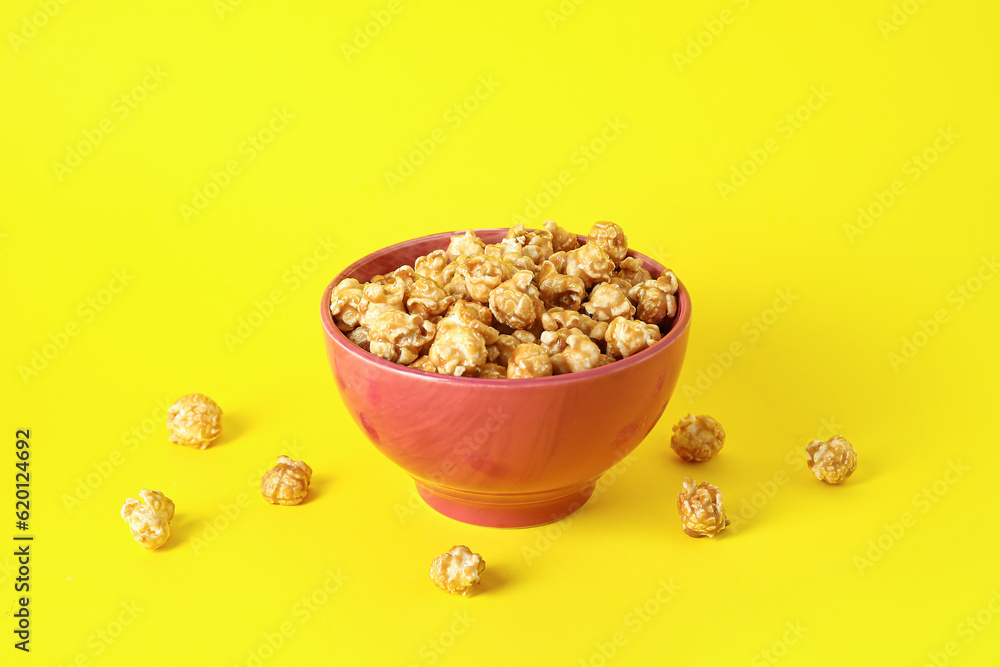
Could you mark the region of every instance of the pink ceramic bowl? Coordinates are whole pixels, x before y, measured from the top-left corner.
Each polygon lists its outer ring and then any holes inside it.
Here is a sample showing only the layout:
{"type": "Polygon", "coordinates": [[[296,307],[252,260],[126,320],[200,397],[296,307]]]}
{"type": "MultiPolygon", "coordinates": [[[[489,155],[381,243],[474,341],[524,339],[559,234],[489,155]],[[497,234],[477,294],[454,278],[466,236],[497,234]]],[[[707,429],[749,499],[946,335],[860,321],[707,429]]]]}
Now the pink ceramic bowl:
{"type": "MultiPolygon", "coordinates": [[[[587,501],[601,475],[629,453],[646,437],[663,413],[679,377],[687,343],[691,313],[690,297],[682,283],[678,292],[678,312],[672,323],[663,323],[664,337],[650,348],[627,359],[580,373],[533,379],[507,380],[454,377],[418,371],[384,360],[354,345],[335,325],[330,314],[330,290],[342,280],[352,276],[362,282],[413,261],[432,250],[446,248],[453,231],[402,242],[366,256],[347,267],[330,283],[323,295],[321,309],[328,358],[338,388],[347,409],[374,445],[415,480],[418,492],[429,505],[442,514],[472,524],[497,527],[527,527],[551,522],[572,513],[587,501]]],[[[503,239],[506,229],[475,230],[487,244],[503,239]]],[[[661,264],[630,250],[655,277],[663,271],[661,264]]]]}

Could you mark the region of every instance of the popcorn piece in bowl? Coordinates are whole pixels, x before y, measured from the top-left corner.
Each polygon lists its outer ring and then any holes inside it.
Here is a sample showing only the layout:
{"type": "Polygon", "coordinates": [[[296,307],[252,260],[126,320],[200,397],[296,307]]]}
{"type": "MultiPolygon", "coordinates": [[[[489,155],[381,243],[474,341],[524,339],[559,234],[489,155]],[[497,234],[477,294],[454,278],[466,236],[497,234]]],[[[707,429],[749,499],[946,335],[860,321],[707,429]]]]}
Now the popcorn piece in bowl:
{"type": "Polygon", "coordinates": [[[170,534],[169,523],[174,515],[175,507],[174,502],[158,491],[143,488],[139,493],[141,500],[128,497],[121,510],[121,517],[129,526],[133,539],[145,548],[153,549],[158,548],[166,542],[170,534]]]}
{"type": "Polygon", "coordinates": [[[524,343],[515,348],[508,361],[506,377],[512,379],[519,379],[551,376],[553,372],[552,362],[544,346],[532,343],[524,343]]]}
{"type": "Polygon", "coordinates": [[[393,276],[387,281],[365,283],[362,287],[364,298],[362,310],[370,304],[382,304],[400,310],[404,310],[404,303],[406,298],[407,286],[406,282],[401,276],[393,276]]]}
{"type": "Polygon", "coordinates": [[[437,372],[436,368],[428,355],[422,355],[408,365],[410,366],[408,367],[433,373],[437,372]]]}
{"type": "Polygon", "coordinates": [[[464,256],[471,257],[484,254],[485,242],[483,241],[470,230],[463,234],[452,236],[449,243],[446,253],[448,260],[453,262],[464,256]]]}
{"type": "Polygon", "coordinates": [[[442,284],[431,278],[418,276],[408,292],[406,302],[406,309],[410,314],[421,315],[425,320],[445,312],[454,300],[454,297],[449,295],[442,284]]]}
{"type": "Polygon", "coordinates": [[[457,324],[453,324],[440,330],[431,345],[428,355],[430,360],[434,365],[438,373],[455,376],[476,376],[486,362],[486,343],[482,335],[468,327],[457,324]]]}
{"type": "Polygon", "coordinates": [[[583,309],[594,319],[604,322],[609,322],[617,317],[631,318],[635,312],[635,308],[621,287],[613,283],[602,283],[594,287],[590,294],[589,300],[582,305],[583,309]]]}
{"type": "Polygon", "coordinates": [[[836,435],[826,441],[816,440],[808,444],[806,448],[808,458],[807,463],[809,468],[818,479],[830,484],[841,484],[849,478],[856,468],[857,456],[852,444],[841,435],[836,435]]]}
{"type": "Polygon", "coordinates": [[[438,249],[433,251],[426,255],[417,258],[414,263],[414,269],[417,274],[431,279],[443,285],[447,285],[453,277],[454,272],[454,268],[447,256],[446,251],[438,249]]]}
{"type": "Polygon", "coordinates": [[[406,365],[415,361],[420,354],[423,346],[435,337],[435,324],[417,315],[411,315],[399,310],[389,308],[380,312],[378,316],[370,322],[368,328],[369,348],[370,352],[384,359],[406,365]]]}
{"type": "Polygon", "coordinates": [[[545,309],[539,295],[538,289],[532,284],[533,276],[530,271],[517,271],[510,279],[502,283],[489,293],[489,307],[496,320],[515,329],[529,329],[540,319],[545,309]]]}
{"type": "Polygon", "coordinates": [[[491,326],[493,319],[491,309],[484,304],[460,299],[454,302],[448,309],[444,317],[438,321],[438,331],[442,332],[448,327],[454,325],[464,326],[472,329],[481,335],[487,345],[491,345],[497,341],[499,332],[491,326]]]}
{"type": "Polygon", "coordinates": [[[540,295],[546,309],[559,308],[578,311],[586,294],[586,288],[584,282],[581,278],[560,273],[554,263],[550,259],[542,262],[538,275],[538,287],[540,295]]]}
{"type": "Polygon", "coordinates": [[[600,283],[609,281],[616,267],[614,262],[602,248],[592,243],[588,243],[576,249],[566,253],[564,273],[581,279],[588,290],[600,283]]]}
{"type": "Polygon", "coordinates": [[[340,282],[331,292],[331,314],[336,325],[341,331],[348,332],[354,329],[359,323],[361,304],[364,296],[361,284],[355,278],[349,278],[340,282]]]}
{"type": "Polygon", "coordinates": [[[642,351],[646,349],[662,337],[658,327],[638,320],[634,320],[619,316],[614,318],[607,326],[605,336],[607,352],[615,359],[623,359],[642,351]]]}
{"type": "Polygon", "coordinates": [[[550,219],[543,222],[543,228],[550,233],[552,240],[552,247],[555,252],[570,251],[579,247],[579,241],[576,235],[562,228],[550,219]]]}
{"type": "Polygon", "coordinates": [[[449,551],[434,558],[430,570],[430,577],[437,587],[447,592],[467,596],[480,582],[480,578],[486,566],[485,562],[480,555],[472,552],[467,546],[459,545],[454,547],[449,551]]]}
{"type": "Polygon", "coordinates": [[[170,442],[202,449],[206,448],[221,434],[221,422],[222,410],[212,399],[202,393],[194,393],[180,397],[167,411],[167,426],[170,442]]]}
{"type": "Polygon", "coordinates": [[[447,287],[448,293],[484,304],[488,302],[490,292],[504,281],[510,279],[513,273],[513,267],[502,260],[495,257],[482,255],[467,257],[462,257],[455,262],[455,273],[447,287]]]}
{"type": "Polygon", "coordinates": [[[260,489],[262,495],[269,503],[288,506],[301,504],[308,492],[312,474],[312,469],[303,461],[295,460],[281,454],[278,458],[276,466],[264,474],[261,480],[260,489]]]}
{"type": "Polygon", "coordinates": [[[601,350],[590,338],[579,329],[570,328],[553,331],[545,331],[541,336],[541,342],[550,355],[554,375],[558,375],[579,372],[597,367],[600,361],[601,350]]]}
{"type": "Polygon", "coordinates": [[[689,414],[672,427],[671,446],[681,459],[685,461],[704,462],[716,455],[723,447],[726,435],[724,430],[720,423],[709,415],[697,415],[689,414]]]}
{"type": "Polygon", "coordinates": [[[625,259],[628,249],[626,236],[621,227],[612,222],[600,221],[593,225],[588,236],[588,243],[593,244],[601,248],[617,266],[625,259]]]}
{"type": "Polygon", "coordinates": [[[650,272],[645,269],[641,260],[634,257],[627,257],[620,262],[620,267],[617,273],[614,274],[611,280],[614,284],[618,284],[628,292],[631,288],[652,278],[650,272]]]}
{"type": "Polygon", "coordinates": [[[560,308],[551,308],[543,314],[542,319],[543,328],[547,331],[554,331],[564,328],[575,328],[580,330],[595,341],[603,341],[608,327],[608,323],[596,320],[584,313],[560,308]]]}
{"type": "Polygon", "coordinates": [[[678,283],[675,275],[671,271],[667,271],[655,280],[648,280],[636,285],[628,291],[628,297],[637,304],[635,317],[650,324],[659,324],[663,319],[675,317],[677,308],[675,295],[678,288],[678,283]]]}
{"type": "Polygon", "coordinates": [[[487,362],[480,368],[478,377],[488,379],[503,379],[507,377],[507,368],[498,364],[490,362],[487,362]]]}
{"type": "Polygon", "coordinates": [[[554,253],[552,233],[547,230],[526,231],[523,223],[519,223],[509,229],[506,238],[514,241],[521,247],[521,254],[531,259],[536,265],[540,265],[543,261],[549,258],[554,253]]]}
{"type": "Polygon", "coordinates": [[[719,488],[706,481],[696,485],[695,481],[690,477],[686,477],[683,482],[682,490],[677,498],[677,507],[685,534],[694,537],[715,537],[731,523],[725,513],[722,494],[719,488]]]}

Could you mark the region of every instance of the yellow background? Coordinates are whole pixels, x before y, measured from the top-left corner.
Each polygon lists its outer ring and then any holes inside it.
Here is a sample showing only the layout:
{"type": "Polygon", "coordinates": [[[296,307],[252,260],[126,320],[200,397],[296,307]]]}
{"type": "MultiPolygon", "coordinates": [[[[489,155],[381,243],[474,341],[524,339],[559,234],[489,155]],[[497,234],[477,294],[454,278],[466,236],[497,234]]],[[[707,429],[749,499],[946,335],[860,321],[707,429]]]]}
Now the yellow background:
{"type": "MultiPolygon", "coordinates": [[[[0,597],[3,665],[600,664],[994,664],[1000,649],[996,410],[997,250],[997,10],[977,2],[775,2],[613,3],[605,0],[492,3],[266,3],[258,0],[163,3],[11,0],[1,10],[0,241],[3,323],[2,433],[0,597]],[[349,261],[396,241],[448,229],[501,226],[522,218],[535,226],[548,217],[579,233],[601,218],[622,224],[633,247],[671,265],[693,293],[694,321],[684,372],[662,421],[579,515],[546,527],[522,530],[479,529],[439,516],[417,501],[409,479],[368,444],[339,401],[325,358],[318,308],[324,286],[349,261]],[[17,428],[31,428],[31,654],[13,649],[13,465],[17,428]],[[192,390],[208,393],[225,409],[224,437],[206,452],[169,444],[161,406],[192,390]],[[693,540],[681,532],[674,503],[683,476],[719,484],[736,525],[715,540],[693,540]],[[117,513],[143,487],[161,489],[177,503],[172,538],[156,553],[137,547],[117,513]],[[729,434],[721,456],[703,465],[683,465],[669,449],[670,425],[689,412],[714,414],[729,434]],[[310,501],[294,509],[264,504],[254,486],[279,453],[295,453],[316,470],[310,501]],[[426,577],[434,554],[467,543],[489,563],[480,595],[466,599],[444,595],[426,577]],[[860,452],[857,472],[842,488],[823,485],[802,467],[804,444],[835,432],[846,435],[860,452]]],[[[447,419],[447,406],[428,406],[427,419],[447,419]]]]}

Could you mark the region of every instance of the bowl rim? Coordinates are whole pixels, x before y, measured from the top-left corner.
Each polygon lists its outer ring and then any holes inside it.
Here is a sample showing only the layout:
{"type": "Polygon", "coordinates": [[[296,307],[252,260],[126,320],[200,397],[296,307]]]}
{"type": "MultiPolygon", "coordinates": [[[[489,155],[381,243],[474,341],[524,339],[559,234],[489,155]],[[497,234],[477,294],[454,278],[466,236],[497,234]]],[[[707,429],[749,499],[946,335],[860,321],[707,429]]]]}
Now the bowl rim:
{"type": "MultiPolygon", "coordinates": [[[[545,384],[581,382],[626,371],[632,366],[655,355],[659,349],[667,347],[685,334],[691,322],[691,304],[690,295],[682,281],[678,278],[677,302],[678,309],[672,328],[652,346],[636,354],[609,364],[579,372],[536,378],[523,378],[503,383],[504,378],[480,378],[439,374],[416,369],[383,359],[352,343],[334,323],[330,309],[330,296],[332,289],[344,279],[352,277],[358,267],[381,255],[404,250],[409,246],[422,244],[433,239],[444,241],[441,250],[446,248],[448,239],[457,234],[464,234],[467,229],[434,233],[406,240],[382,248],[357,259],[337,274],[324,290],[321,301],[321,317],[326,337],[346,353],[351,355],[365,363],[373,363],[387,371],[430,382],[476,386],[487,386],[499,389],[523,387],[545,384]]],[[[655,269],[658,275],[667,269],[657,261],[630,248],[627,255],[642,260],[647,270],[655,269]]],[[[487,233],[506,232],[509,227],[471,229],[478,237],[481,232],[487,233]]],[[[587,236],[577,234],[578,240],[586,243],[587,236]]]]}

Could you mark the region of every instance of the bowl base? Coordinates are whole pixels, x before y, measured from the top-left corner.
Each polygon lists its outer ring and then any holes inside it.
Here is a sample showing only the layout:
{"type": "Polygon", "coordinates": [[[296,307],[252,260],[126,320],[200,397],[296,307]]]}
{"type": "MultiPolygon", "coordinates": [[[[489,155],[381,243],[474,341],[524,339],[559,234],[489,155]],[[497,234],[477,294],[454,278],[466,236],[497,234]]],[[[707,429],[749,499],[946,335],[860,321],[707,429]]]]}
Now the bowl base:
{"type": "Polygon", "coordinates": [[[493,494],[471,493],[415,480],[418,493],[429,506],[441,514],[465,523],[486,527],[515,528],[533,527],[550,523],[570,515],[584,505],[594,491],[596,480],[584,486],[532,494],[493,494]]]}

